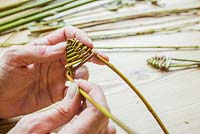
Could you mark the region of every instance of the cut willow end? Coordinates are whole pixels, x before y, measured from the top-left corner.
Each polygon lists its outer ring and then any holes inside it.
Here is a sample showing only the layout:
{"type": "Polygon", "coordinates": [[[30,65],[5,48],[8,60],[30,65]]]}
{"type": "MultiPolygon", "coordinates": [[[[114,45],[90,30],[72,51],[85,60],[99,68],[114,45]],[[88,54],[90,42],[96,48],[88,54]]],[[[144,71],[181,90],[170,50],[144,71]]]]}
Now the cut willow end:
{"type": "Polygon", "coordinates": [[[153,67],[157,69],[164,70],[165,71],[169,70],[171,62],[171,59],[169,57],[163,56],[156,56],[152,57],[148,59],[147,58],[147,63],[153,67]]]}

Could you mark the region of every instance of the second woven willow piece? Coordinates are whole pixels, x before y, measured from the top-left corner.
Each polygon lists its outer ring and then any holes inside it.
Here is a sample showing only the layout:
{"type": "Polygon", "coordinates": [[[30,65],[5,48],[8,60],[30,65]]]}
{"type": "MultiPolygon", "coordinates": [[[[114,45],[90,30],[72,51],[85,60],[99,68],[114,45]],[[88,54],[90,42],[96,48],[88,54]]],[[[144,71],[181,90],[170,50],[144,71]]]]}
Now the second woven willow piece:
{"type": "MultiPolygon", "coordinates": [[[[78,40],[74,38],[75,39],[69,39],[67,42],[67,47],[66,51],[67,55],[66,61],[67,59],[67,63],[66,67],[68,71],[67,74],[67,78],[71,81],[73,81],[74,73],[77,69],[90,59],[95,56],[97,58],[110,68],[112,70],[120,76],[127,84],[138,96],[142,101],[152,115],[159,125],[165,134],[169,134],[169,132],[162,121],[161,120],[154,110],[145,98],[139,91],[124,74],[119,71],[114,65],[107,61],[103,58],[97,53],[93,51],[92,50],[92,49],[82,43],[78,40]]],[[[96,106],[94,103],[91,102],[94,102],[94,100],[89,100],[92,98],[86,98],[90,96],[84,96],[86,94],[81,93],[81,92],[85,92],[84,91],[80,89],[80,92],[82,95],[101,111],[105,116],[111,119],[121,127],[127,132],[130,134],[135,134],[131,129],[124,124],[118,119],[114,116],[108,111],[104,111],[107,110],[103,107],[101,105],[99,109],[97,104],[96,106]]]]}
{"type": "Polygon", "coordinates": [[[156,56],[152,57],[148,59],[147,58],[147,63],[153,67],[160,70],[167,71],[173,68],[187,68],[200,67],[200,61],[198,60],[185,59],[173,58],[165,56],[156,56]]]}

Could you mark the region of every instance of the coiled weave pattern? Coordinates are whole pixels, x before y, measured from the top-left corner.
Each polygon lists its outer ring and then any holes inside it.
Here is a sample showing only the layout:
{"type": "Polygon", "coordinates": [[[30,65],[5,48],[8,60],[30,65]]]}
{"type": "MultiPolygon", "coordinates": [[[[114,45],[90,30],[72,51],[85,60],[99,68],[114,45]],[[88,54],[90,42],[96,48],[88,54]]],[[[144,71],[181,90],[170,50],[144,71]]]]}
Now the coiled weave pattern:
{"type": "Polygon", "coordinates": [[[157,69],[164,70],[168,70],[170,67],[172,61],[169,57],[163,56],[155,56],[153,57],[152,57],[148,59],[147,58],[147,63],[153,67],[157,69]]]}

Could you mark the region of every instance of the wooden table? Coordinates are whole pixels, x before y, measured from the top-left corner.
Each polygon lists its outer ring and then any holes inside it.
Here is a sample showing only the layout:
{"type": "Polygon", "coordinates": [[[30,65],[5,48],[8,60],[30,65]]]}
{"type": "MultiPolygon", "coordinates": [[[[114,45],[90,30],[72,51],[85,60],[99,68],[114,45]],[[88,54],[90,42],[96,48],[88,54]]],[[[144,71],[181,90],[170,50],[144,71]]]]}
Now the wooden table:
{"type": "MultiPolygon", "coordinates": [[[[114,50],[101,51],[110,57],[110,61],[120,69],[135,85],[142,93],[152,105],[156,112],[157,112],[168,128],[171,134],[200,134],[200,87],[199,89],[200,81],[200,70],[195,68],[191,69],[168,71],[170,72],[164,72],[154,69],[147,65],[146,60],[148,58],[155,55],[165,55],[179,58],[200,59],[200,50],[164,50],[156,49],[149,50],[133,49],[131,50],[122,50],[112,51],[114,50]]],[[[90,70],[90,81],[100,84],[105,93],[110,107],[113,114],[117,116],[129,126],[135,130],[142,134],[162,134],[161,130],[141,101],[117,75],[109,70],[108,68],[87,63],[90,70]]],[[[153,45],[200,45],[199,41],[200,39],[200,32],[195,31],[191,32],[187,32],[164,34],[157,34],[138,36],[134,36],[122,38],[98,41],[94,41],[95,46],[108,45],[136,45],[140,46],[153,45]]],[[[200,4],[198,0],[175,0],[172,2],[165,0],[170,6],[173,2],[178,5],[183,4],[183,6],[196,3],[200,4]]],[[[121,129],[116,126],[118,134],[124,133],[121,129]]],[[[5,36],[0,37],[0,41],[5,40],[5,36]]],[[[22,38],[19,35],[16,40],[22,38]]],[[[26,32],[21,34],[27,35],[26,32]]]]}

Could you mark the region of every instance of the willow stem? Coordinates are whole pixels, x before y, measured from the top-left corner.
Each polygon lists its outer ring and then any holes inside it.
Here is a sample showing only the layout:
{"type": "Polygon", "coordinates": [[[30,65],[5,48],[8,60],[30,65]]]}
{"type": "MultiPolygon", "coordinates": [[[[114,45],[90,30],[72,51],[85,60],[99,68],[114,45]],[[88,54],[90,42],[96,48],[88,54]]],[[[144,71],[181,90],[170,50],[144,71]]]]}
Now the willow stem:
{"type": "Polygon", "coordinates": [[[26,5],[19,7],[6,11],[0,13],[0,18],[13,14],[18,12],[25,11],[25,10],[40,6],[44,5],[50,2],[55,1],[53,0],[41,0],[37,2],[34,2],[36,3],[26,5]]]}
{"type": "Polygon", "coordinates": [[[8,10],[12,8],[17,7],[23,4],[31,1],[32,0],[22,0],[8,5],[2,6],[0,6],[0,11],[8,10]]]}
{"type": "MultiPolygon", "coordinates": [[[[115,116],[110,113],[106,108],[99,104],[84,91],[83,89],[79,88],[79,91],[81,95],[85,98],[92,104],[100,111],[108,118],[109,118],[117,124],[122,128],[129,134],[136,134],[134,131],[122,122],[115,116]]],[[[71,76],[70,77],[67,73],[67,77],[69,81],[74,82],[74,81],[71,76]]]]}
{"type": "Polygon", "coordinates": [[[200,65],[200,63],[196,63],[192,64],[174,64],[173,66],[173,64],[168,67],[174,67],[172,68],[179,67],[177,68],[182,67],[180,68],[185,67],[197,67],[195,66],[199,67],[200,65]]]}
{"type": "Polygon", "coordinates": [[[106,65],[112,70],[120,76],[129,86],[138,96],[143,102],[149,111],[153,116],[154,118],[157,122],[165,134],[169,134],[169,132],[162,121],[161,120],[157,114],[152,107],[145,98],[140,92],[131,82],[126,76],[117,69],[114,65],[107,61],[103,58],[97,54],[96,53],[96,57],[106,65]]]}
{"type": "Polygon", "coordinates": [[[195,60],[185,59],[172,58],[171,59],[176,61],[180,61],[193,62],[199,62],[200,64],[200,61],[199,60],[195,60]]]}

